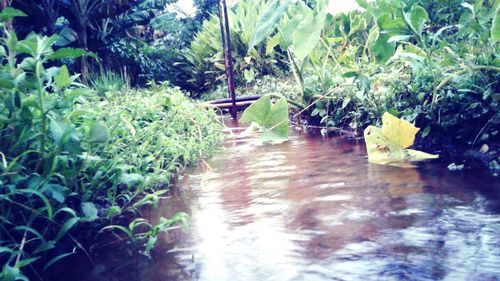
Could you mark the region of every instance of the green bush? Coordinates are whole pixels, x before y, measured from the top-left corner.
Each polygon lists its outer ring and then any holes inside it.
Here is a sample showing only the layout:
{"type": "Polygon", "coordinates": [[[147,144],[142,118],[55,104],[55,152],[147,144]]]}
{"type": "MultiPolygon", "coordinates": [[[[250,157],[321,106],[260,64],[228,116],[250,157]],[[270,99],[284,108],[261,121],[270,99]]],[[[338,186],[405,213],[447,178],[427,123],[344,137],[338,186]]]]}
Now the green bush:
{"type": "MultiPolygon", "coordinates": [[[[244,0],[238,2],[233,8],[228,9],[235,77],[237,77],[239,84],[243,84],[246,80],[251,81],[255,77],[279,73],[283,54],[273,48],[266,50],[266,43],[259,44],[253,51],[248,52],[250,40],[255,30],[258,18],[270,7],[272,1],[262,0],[258,1],[244,0]]],[[[204,22],[201,30],[192,41],[190,46],[185,52],[182,59],[177,63],[179,75],[173,83],[194,92],[194,96],[198,96],[203,92],[213,88],[217,84],[225,79],[225,73],[223,52],[219,21],[218,17],[214,16],[204,22]]]]}
{"type": "MultiPolygon", "coordinates": [[[[18,40],[16,34],[5,28],[0,43],[0,260],[3,267],[0,276],[2,280],[26,280],[25,273],[48,268],[77,249],[84,250],[77,233],[72,230],[85,223],[95,234],[101,227],[103,232],[116,231],[131,237],[146,255],[154,244],[158,232],[166,230],[171,224],[186,219],[181,214],[169,220],[164,219],[157,225],[151,225],[142,219],[137,219],[127,227],[122,226],[125,218],[117,219],[122,213],[137,216],[136,212],[140,207],[150,204],[156,205],[173,177],[187,165],[195,162],[212,148],[219,139],[217,116],[190,101],[178,90],[164,86],[138,91],[128,91],[103,98],[94,91],[76,82],[78,75],[70,75],[66,66],[55,66],[63,59],[76,58],[86,52],[68,48],[54,51],[52,47],[58,37],[43,37],[32,34],[24,40],[18,40]]],[[[2,19],[22,14],[14,10],[2,11],[2,19]]]]}

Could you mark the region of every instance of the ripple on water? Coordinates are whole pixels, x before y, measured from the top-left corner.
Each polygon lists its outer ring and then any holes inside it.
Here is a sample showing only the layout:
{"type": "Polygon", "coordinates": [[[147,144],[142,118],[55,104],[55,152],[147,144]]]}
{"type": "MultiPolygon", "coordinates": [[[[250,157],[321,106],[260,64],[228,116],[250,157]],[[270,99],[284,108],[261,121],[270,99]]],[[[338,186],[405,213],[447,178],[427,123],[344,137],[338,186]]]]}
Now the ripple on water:
{"type": "Polygon", "coordinates": [[[288,143],[272,146],[261,146],[252,138],[230,140],[223,145],[227,148],[209,161],[210,169],[191,170],[179,190],[189,193],[186,212],[191,214],[190,230],[179,243],[178,250],[166,255],[168,259],[156,258],[153,265],[145,270],[153,280],[253,281],[260,280],[500,280],[500,202],[498,197],[486,196],[480,187],[499,188],[500,180],[466,173],[452,174],[439,164],[432,164],[420,169],[404,169],[367,164],[364,146],[344,139],[309,138],[295,134],[288,143]],[[176,274],[166,274],[164,268],[179,264],[176,274]]]}

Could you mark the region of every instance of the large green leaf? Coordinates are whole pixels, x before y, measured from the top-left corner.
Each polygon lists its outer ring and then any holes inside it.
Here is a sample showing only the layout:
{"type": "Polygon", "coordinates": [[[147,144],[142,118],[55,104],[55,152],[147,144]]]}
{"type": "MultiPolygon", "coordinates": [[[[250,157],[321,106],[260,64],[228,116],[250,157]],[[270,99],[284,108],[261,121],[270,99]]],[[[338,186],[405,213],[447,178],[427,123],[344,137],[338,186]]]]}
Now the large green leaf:
{"type": "Polygon", "coordinates": [[[282,1],[276,0],[269,5],[267,10],[265,11],[257,21],[255,30],[249,42],[249,51],[255,46],[260,43],[273,33],[276,29],[284,13],[288,10],[291,0],[286,0],[282,1]]]}
{"type": "Polygon", "coordinates": [[[50,129],[54,142],[65,150],[71,153],[79,153],[81,150],[80,144],[80,140],[76,131],[74,125],[52,119],[50,123],[50,129]]]}
{"type": "Polygon", "coordinates": [[[373,29],[373,34],[371,30],[370,35],[377,39],[371,44],[371,49],[377,61],[383,63],[393,56],[396,50],[396,43],[388,40],[392,38],[397,38],[394,36],[399,36],[404,35],[403,31],[406,26],[404,20],[397,18],[393,18],[391,14],[387,13],[382,13],[377,19],[377,23],[378,29],[373,29]],[[374,34],[378,34],[376,38],[374,34]]]}
{"type": "Polygon", "coordinates": [[[410,26],[416,34],[421,35],[422,35],[423,30],[426,22],[429,21],[429,16],[426,10],[422,7],[418,5],[414,5],[416,6],[413,6],[409,15],[405,13],[405,15],[404,13],[405,18],[410,25],[410,26]]]}
{"type": "Polygon", "coordinates": [[[85,50],[77,48],[61,48],[56,51],[47,57],[47,59],[51,60],[68,59],[72,59],[80,57],[84,55],[88,55],[95,58],[95,54],[92,54],[85,52],[85,50]]]}
{"type": "Polygon", "coordinates": [[[63,224],[59,230],[55,239],[55,241],[59,241],[65,234],[79,222],[80,218],[70,218],[63,224]]]}
{"type": "Polygon", "coordinates": [[[377,17],[377,26],[378,26],[380,30],[387,31],[400,31],[404,29],[405,27],[405,23],[402,19],[398,18],[394,18],[388,13],[384,13],[377,17]]]}
{"type": "Polygon", "coordinates": [[[285,99],[280,99],[275,103],[273,104],[269,96],[264,96],[258,100],[245,110],[239,122],[248,123],[255,122],[260,126],[262,133],[262,138],[263,142],[278,143],[285,142],[288,138],[289,123],[288,116],[288,104],[285,99]]]}
{"type": "Polygon", "coordinates": [[[391,35],[386,33],[382,33],[382,35],[379,31],[379,35],[377,39],[374,43],[372,47],[372,51],[377,61],[382,63],[387,61],[387,60],[393,56],[396,50],[396,43],[389,43],[388,41],[391,37],[391,35]]]}
{"type": "Polygon", "coordinates": [[[313,13],[307,11],[308,7],[302,2],[298,3],[302,8],[302,9],[306,16],[302,20],[293,34],[293,50],[298,59],[303,60],[311,53],[320,41],[321,33],[324,27],[325,22],[327,13],[327,5],[326,1],[318,1],[315,9],[313,13]]]}
{"type": "Polygon", "coordinates": [[[494,15],[493,23],[491,29],[491,38],[494,43],[497,43],[499,40],[500,42],[500,8],[499,6],[496,10],[495,17],[494,15]]]}

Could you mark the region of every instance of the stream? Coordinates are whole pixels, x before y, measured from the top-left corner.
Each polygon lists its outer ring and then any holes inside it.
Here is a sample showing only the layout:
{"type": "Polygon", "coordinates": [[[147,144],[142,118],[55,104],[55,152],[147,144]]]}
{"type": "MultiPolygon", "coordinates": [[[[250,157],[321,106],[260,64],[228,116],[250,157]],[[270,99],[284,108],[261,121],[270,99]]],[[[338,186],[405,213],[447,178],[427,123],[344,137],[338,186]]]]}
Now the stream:
{"type": "Polygon", "coordinates": [[[398,168],[368,163],[364,143],[339,137],[327,138],[293,132],[289,142],[278,145],[259,145],[255,138],[229,138],[223,143],[224,148],[204,165],[188,170],[170,199],[150,216],[154,219],[160,216],[170,216],[177,211],[183,211],[191,215],[186,231],[180,229],[160,240],[151,261],[133,270],[114,269],[109,263],[86,280],[149,280],[153,281],[180,280],[224,281],[235,280],[485,280],[500,280],[500,180],[476,171],[451,172],[444,163],[434,162],[421,164],[416,168],[398,168]]]}

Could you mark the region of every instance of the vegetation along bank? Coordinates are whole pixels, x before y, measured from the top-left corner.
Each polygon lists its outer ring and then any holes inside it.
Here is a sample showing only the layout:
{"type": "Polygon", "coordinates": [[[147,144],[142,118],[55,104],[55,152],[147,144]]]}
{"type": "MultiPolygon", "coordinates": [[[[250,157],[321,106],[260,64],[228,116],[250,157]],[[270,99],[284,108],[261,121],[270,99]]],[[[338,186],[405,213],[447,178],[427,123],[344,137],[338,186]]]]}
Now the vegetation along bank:
{"type": "MultiPolygon", "coordinates": [[[[220,139],[220,122],[216,113],[202,108],[196,99],[209,100],[225,97],[225,72],[217,0],[195,0],[196,13],[184,13],[174,0],[107,1],[103,0],[48,1],[2,1],[0,58],[0,260],[3,266],[0,280],[32,280],[75,252],[86,252],[98,232],[127,238],[142,253],[148,256],[159,232],[187,218],[181,214],[153,225],[142,219],[139,210],[145,205],[156,205],[175,176],[186,166],[209,154],[220,139]]],[[[346,13],[331,12],[327,0],[306,1],[276,0],[239,0],[228,11],[238,96],[271,94],[286,98],[300,116],[300,125],[321,127],[325,131],[349,131],[359,136],[368,125],[379,125],[385,111],[421,127],[416,142],[417,149],[440,155],[452,170],[478,167],[498,176],[500,172],[500,106],[499,78],[500,2],[492,0],[451,0],[447,1],[413,0],[357,0],[360,9],[346,13]]]]}

